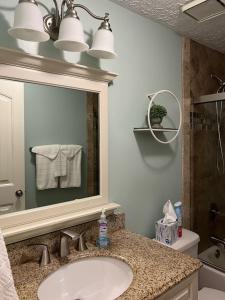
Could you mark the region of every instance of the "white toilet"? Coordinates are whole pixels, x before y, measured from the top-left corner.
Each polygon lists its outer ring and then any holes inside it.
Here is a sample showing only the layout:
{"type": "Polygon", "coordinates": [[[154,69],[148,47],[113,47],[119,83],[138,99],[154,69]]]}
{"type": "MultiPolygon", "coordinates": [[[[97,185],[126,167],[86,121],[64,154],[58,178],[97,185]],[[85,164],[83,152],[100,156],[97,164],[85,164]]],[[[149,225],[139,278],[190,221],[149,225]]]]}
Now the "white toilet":
{"type": "MultiPolygon", "coordinates": [[[[197,258],[198,254],[198,244],[200,240],[199,236],[195,233],[185,229],[183,229],[183,235],[181,239],[180,239],[171,246],[170,247],[178,251],[180,251],[189,255],[193,257],[197,258]]],[[[199,291],[198,295],[198,299],[201,300],[225,300],[225,292],[220,291],[215,289],[204,287],[199,291]]]]}

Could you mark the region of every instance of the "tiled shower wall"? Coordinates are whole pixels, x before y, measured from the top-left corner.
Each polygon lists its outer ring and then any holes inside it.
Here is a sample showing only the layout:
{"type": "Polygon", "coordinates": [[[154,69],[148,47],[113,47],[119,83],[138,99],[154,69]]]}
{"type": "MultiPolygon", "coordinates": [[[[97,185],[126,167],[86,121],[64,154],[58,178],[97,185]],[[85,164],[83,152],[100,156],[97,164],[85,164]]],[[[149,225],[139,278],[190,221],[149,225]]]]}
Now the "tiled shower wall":
{"type": "MultiPolygon", "coordinates": [[[[183,86],[184,108],[184,131],[183,170],[184,179],[183,192],[183,198],[185,209],[185,214],[190,213],[190,227],[199,234],[201,239],[199,248],[200,252],[211,245],[209,238],[212,234],[225,239],[225,217],[222,215],[225,214],[225,175],[217,170],[217,146],[218,138],[216,118],[216,110],[215,103],[210,103],[194,105],[192,104],[194,100],[199,98],[200,95],[215,93],[218,87],[217,83],[211,78],[211,74],[215,74],[225,80],[225,55],[214,50],[208,48],[193,41],[186,39],[184,43],[183,64],[183,86]],[[222,213],[214,218],[210,211],[212,205],[222,213]]],[[[224,100],[222,114],[222,121],[221,134],[223,148],[225,152],[225,102],[224,100]]]]}

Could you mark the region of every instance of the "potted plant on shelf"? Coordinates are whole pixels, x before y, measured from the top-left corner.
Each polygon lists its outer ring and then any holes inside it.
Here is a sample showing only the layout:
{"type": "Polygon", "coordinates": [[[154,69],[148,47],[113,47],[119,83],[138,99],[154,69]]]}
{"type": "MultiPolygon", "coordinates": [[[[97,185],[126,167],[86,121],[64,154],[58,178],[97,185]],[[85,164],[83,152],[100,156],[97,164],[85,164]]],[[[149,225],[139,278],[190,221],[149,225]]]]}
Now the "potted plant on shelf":
{"type": "Polygon", "coordinates": [[[152,128],[162,128],[162,125],[161,125],[163,118],[167,115],[167,111],[165,107],[161,105],[158,105],[154,103],[153,104],[150,110],[150,121],[152,128]]]}

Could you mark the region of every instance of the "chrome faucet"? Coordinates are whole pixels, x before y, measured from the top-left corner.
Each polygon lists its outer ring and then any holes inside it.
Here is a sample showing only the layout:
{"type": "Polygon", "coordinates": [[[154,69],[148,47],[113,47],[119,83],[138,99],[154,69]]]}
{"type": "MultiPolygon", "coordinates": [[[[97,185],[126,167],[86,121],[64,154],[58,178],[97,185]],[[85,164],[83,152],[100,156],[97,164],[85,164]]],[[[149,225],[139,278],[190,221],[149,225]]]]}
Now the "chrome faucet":
{"type": "MultiPolygon", "coordinates": [[[[39,266],[42,267],[47,265],[51,263],[50,254],[48,247],[46,244],[31,244],[27,246],[30,247],[41,247],[42,252],[41,253],[39,260],[39,266]]],[[[24,252],[21,257],[21,258],[20,262],[23,263],[27,262],[29,259],[27,261],[27,257],[24,252]]]]}
{"type": "Polygon", "coordinates": [[[87,249],[86,243],[84,239],[85,232],[83,232],[80,234],[68,229],[67,229],[60,232],[60,245],[59,254],[62,259],[70,254],[68,239],[72,239],[74,242],[74,248],[78,251],[83,251],[87,249]]]}

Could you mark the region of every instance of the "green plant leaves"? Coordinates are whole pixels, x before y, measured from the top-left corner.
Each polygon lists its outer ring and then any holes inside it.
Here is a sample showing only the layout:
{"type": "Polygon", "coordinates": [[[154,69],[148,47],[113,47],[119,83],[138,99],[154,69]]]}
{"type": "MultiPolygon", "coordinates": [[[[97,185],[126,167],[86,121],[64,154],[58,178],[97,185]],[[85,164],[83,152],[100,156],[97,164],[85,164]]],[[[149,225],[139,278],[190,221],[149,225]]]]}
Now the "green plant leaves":
{"type": "Polygon", "coordinates": [[[155,104],[151,107],[150,112],[150,118],[161,118],[161,119],[167,115],[167,111],[165,107],[161,105],[157,105],[155,104]]]}

